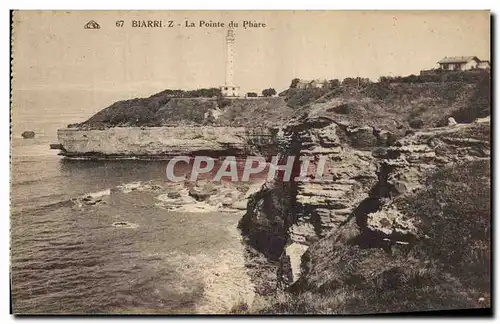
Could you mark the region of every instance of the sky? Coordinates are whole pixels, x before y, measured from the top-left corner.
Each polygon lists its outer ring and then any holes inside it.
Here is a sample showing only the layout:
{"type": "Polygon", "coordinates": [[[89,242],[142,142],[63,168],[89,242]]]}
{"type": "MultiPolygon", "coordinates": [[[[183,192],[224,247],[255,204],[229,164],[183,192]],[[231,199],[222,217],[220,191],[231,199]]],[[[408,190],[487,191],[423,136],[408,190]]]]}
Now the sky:
{"type": "Polygon", "coordinates": [[[237,11],[230,12],[217,11],[23,11],[14,13],[12,35],[13,90],[65,90],[113,91],[144,96],[166,89],[191,89],[221,86],[224,82],[224,38],[227,28],[199,27],[199,20],[228,23],[232,21],[241,23],[235,30],[235,83],[241,87],[242,92],[255,91],[260,93],[265,88],[272,87],[279,91],[286,89],[293,78],[324,78],[329,79],[361,76],[377,80],[378,76],[418,74],[420,70],[435,67],[437,61],[446,56],[476,56],[484,60],[490,60],[490,16],[488,11],[237,11]],[[174,28],[132,28],[132,20],[161,20],[164,25],[174,21],[174,28]],[[241,28],[242,21],[263,22],[267,27],[241,28]],[[83,28],[90,19],[96,21],[102,28],[92,30],[83,28]],[[198,26],[193,28],[184,27],[186,21],[193,22],[198,26]],[[125,21],[123,27],[116,27],[119,20],[125,21]]]}

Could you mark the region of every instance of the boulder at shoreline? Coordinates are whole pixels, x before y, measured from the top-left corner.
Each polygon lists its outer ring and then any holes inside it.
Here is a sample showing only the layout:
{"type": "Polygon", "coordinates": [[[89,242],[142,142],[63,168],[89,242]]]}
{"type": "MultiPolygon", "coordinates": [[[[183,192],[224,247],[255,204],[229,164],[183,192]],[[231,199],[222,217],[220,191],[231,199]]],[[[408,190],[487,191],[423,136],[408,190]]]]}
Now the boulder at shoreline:
{"type": "Polygon", "coordinates": [[[20,135],[24,138],[27,139],[34,138],[35,136],[35,132],[31,131],[25,131],[20,135]]]}

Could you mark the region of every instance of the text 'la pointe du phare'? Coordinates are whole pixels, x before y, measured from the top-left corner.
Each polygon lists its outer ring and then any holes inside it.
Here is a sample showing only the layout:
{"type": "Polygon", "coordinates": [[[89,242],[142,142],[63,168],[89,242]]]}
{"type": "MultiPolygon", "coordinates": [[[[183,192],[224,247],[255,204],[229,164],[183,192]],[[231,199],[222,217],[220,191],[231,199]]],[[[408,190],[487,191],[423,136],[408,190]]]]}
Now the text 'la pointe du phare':
{"type": "Polygon", "coordinates": [[[247,20],[240,22],[232,21],[226,22],[207,20],[200,20],[196,22],[194,21],[185,20],[182,24],[171,20],[132,20],[131,25],[135,28],[161,28],[165,27],[169,28],[174,27],[187,27],[191,28],[195,27],[202,28],[237,28],[241,27],[246,29],[249,28],[263,28],[267,27],[266,23],[255,21],[247,20]]]}

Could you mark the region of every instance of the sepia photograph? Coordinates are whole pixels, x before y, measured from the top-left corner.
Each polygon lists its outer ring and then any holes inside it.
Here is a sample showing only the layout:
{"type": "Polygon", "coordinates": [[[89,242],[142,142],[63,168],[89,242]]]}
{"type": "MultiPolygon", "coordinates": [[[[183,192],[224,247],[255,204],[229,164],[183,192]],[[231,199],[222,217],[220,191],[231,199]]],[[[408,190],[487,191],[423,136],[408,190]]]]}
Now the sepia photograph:
{"type": "Polygon", "coordinates": [[[491,178],[492,32],[493,14],[488,10],[233,10],[11,10],[10,15],[10,155],[9,275],[11,313],[15,315],[363,315],[389,314],[444,315],[463,314],[492,315],[492,193],[491,178]]]}

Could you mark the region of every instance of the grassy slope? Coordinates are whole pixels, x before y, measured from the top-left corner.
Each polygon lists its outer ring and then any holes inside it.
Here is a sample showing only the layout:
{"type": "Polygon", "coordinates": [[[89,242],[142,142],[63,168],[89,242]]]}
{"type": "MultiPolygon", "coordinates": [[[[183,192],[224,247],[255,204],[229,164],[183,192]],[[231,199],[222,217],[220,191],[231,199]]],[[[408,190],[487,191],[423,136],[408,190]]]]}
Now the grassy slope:
{"type": "Polygon", "coordinates": [[[304,257],[305,273],[297,285],[291,289],[295,293],[281,293],[269,300],[258,312],[265,313],[365,313],[398,312],[486,307],[490,305],[490,208],[490,162],[485,160],[457,164],[429,175],[426,188],[396,200],[395,204],[407,217],[417,220],[420,229],[426,236],[412,246],[398,245],[386,246],[364,241],[356,220],[352,219],[339,229],[312,246],[304,257]]]}
{"type": "Polygon", "coordinates": [[[218,124],[227,125],[256,127],[260,126],[283,125],[290,119],[293,114],[294,110],[287,106],[283,98],[274,97],[272,98],[245,99],[233,99],[229,105],[223,108],[224,113],[221,115],[217,121],[218,124]]]}
{"type": "Polygon", "coordinates": [[[94,128],[124,126],[159,126],[170,123],[189,124],[195,124],[203,122],[205,113],[210,109],[216,108],[216,101],[211,99],[201,98],[171,98],[160,93],[147,98],[139,98],[117,102],[99,112],[86,121],[76,126],[94,128]]]}
{"type": "Polygon", "coordinates": [[[83,123],[75,125],[79,127],[100,128],[122,126],[148,126],[152,127],[166,125],[204,125],[227,126],[247,126],[251,127],[268,126],[274,126],[283,124],[292,117],[293,109],[287,106],[282,98],[234,99],[192,98],[173,98],[162,92],[148,98],[144,98],[121,101],[115,103],[99,112],[83,123]],[[216,119],[207,117],[209,112],[219,108],[223,114],[216,119]]]}
{"type": "Polygon", "coordinates": [[[445,118],[452,115],[452,112],[466,106],[469,98],[473,95],[475,85],[455,83],[427,83],[423,84],[391,84],[387,85],[373,84],[361,89],[349,87],[341,87],[335,92],[322,98],[310,105],[310,115],[323,116],[338,120],[347,122],[353,125],[366,125],[379,127],[394,131],[401,127],[406,129],[411,128],[409,124],[412,120],[421,119],[424,127],[431,127],[436,126],[445,118]]]}
{"type": "Polygon", "coordinates": [[[289,89],[284,96],[288,105],[295,108],[297,117],[307,112],[310,116],[322,116],[341,121],[357,126],[373,126],[377,128],[389,130],[396,134],[403,133],[408,129],[446,126],[448,117],[452,116],[459,122],[471,122],[476,118],[489,116],[491,76],[486,72],[474,82],[457,81],[414,83],[372,83],[358,87],[346,85],[342,85],[328,90],[316,89],[289,89]]]}

